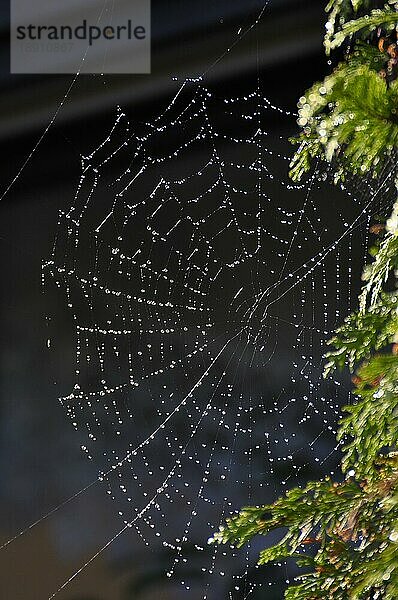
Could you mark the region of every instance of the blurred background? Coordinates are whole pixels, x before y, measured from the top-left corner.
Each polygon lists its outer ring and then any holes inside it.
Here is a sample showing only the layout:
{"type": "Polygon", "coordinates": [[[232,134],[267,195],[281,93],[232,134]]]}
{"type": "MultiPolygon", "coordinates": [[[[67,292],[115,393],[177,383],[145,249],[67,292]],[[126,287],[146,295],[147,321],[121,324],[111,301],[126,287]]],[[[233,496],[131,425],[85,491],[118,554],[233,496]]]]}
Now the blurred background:
{"type": "MultiPolygon", "coordinates": [[[[59,379],[62,375],[62,361],[53,366],[46,350],[45,299],[41,285],[41,264],[51,251],[59,209],[68,206],[78,180],[81,154],[96,146],[114,121],[116,104],[123,106],[132,121],[148,121],[165,108],[185,77],[195,77],[207,71],[205,83],[216,90],[235,95],[255,85],[258,75],[270,101],[285,109],[294,111],[298,97],[328,70],[321,43],[324,25],[323,2],[312,0],[271,0],[258,26],[217,63],[213,64],[234,41],[238,30],[254,22],[264,2],[256,0],[216,0],[197,2],[190,0],[152,0],[152,74],[136,76],[82,76],[74,83],[55,121],[0,204],[1,317],[0,356],[0,544],[5,541],[95,479],[97,470],[81,454],[79,441],[57,400],[59,379]]],[[[120,528],[115,507],[108,501],[102,489],[95,486],[0,551],[0,598],[6,600],[44,600],[120,528]]],[[[3,3],[0,8],[1,37],[0,74],[0,101],[1,193],[8,188],[60,105],[72,81],[72,76],[11,76],[9,72],[8,7],[3,3]]],[[[138,563],[134,540],[127,539],[113,545],[57,596],[61,600],[132,600],[177,598],[176,592],[169,591],[138,563]],[[147,585],[151,576],[155,584],[147,585]]],[[[270,120],[268,130],[286,138],[297,130],[293,116],[290,121],[270,120]]],[[[275,587],[260,598],[282,598],[284,574],[274,570],[275,587]]],[[[326,206],[333,201],[334,190],[330,187],[330,198],[323,196],[326,206]]],[[[70,359],[65,350],[65,363],[70,359]]]]}

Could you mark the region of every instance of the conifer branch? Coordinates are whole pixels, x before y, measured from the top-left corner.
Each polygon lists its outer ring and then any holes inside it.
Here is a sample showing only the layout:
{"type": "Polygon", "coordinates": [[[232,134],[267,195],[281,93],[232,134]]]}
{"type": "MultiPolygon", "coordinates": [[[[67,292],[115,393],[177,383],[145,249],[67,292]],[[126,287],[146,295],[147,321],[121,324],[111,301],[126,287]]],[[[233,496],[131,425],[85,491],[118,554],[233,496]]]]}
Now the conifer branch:
{"type": "MultiPolygon", "coordinates": [[[[334,482],[330,477],[291,490],[271,504],[245,508],[229,519],[209,543],[227,543],[240,547],[257,536],[263,536],[265,548],[259,555],[259,565],[292,557],[305,571],[285,593],[286,600],[396,600],[398,596],[398,287],[398,200],[385,227],[377,225],[374,232],[381,236],[372,252],[373,262],[363,271],[364,284],[357,311],[347,317],[330,342],[332,349],[326,356],[325,378],[335,369],[349,369],[353,377],[355,401],[346,407],[339,425],[337,438],[342,448],[342,480],[334,482]],[[267,544],[268,533],[280,531],[280,542],[267,544]]],[[[315,84],[299,101],[299,124],[302,128],[302,134],[292,142],[299,145],[291,165],[291,177],[297,180],[310,169],[315,156],[322,156],[335,168],[335,181],[350,175],[371,172],[375,177],[396,155],[398,147],[398,52],[396,40],[371,35],[376,28],[392,29],[398,24],[397,0],[390,2],[382,8],[346,22],[347,18],[371,8],[368,0],[330,0],[327,9],[329,16],[325,45],[330,48],[341,44],[348,37],[359,33],[365,36],[366,43],[358,43],[345,61],[320,83],[315,84]]],[[[396,174],[396,160],[392,166],[396,174]]]]}

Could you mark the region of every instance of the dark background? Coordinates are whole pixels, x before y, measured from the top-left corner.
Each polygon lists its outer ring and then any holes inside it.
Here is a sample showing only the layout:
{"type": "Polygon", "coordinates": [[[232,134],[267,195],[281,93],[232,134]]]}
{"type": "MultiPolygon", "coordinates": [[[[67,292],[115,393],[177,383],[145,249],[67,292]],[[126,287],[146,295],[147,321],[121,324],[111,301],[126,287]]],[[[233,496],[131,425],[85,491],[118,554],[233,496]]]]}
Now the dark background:
{"type": "MultiPolygon", "coordinates": [[[[127,111],[131,120],[150,120],[166,106],[186,76],[194,77],[206,71],[205,84],[224,93],[238,95],[259,77],[269,99],[282,108],[293,111],[301,93],[325,73],[328,67],[321,47],[324,24],[323,3],[315,0],[272,0],[258,26],[213,67],[209,68],[235,40],[237,29],[249,27],[258,14],[263,2],[243,0],[195,2],[191,0],[153,0],[152,25],[153,29],[152,74],[148,76],[81,76],[75,83],[54,123],[0,204],[1,317],[0,482],[0,542],[4,541],[96,478],[95,470],[82,456],[75,434],[57,401],[56,380],[62,365],[52,366],[45,347],[44,297],[40,282],[42,260],[49,255],[59,209],[68,205],[78,178],[80,155],[96,145],[114,120],[115,107],[118,103],[127,111]]],[[[52,592],[120,527],[113,507],[107,502],[101,489],[93,488],[0,551],[0,598],[6,600],[43,600],[52,592]]],[[[8,71],[8,14],[3,4],[1,10],[0,106],[1,191],[6,190],[55,113],[71,82],[73,76],[11,76],[8,71]]],[[[172,598],[162,587],[147,588],[128,596],[128,584],[137,567],[134,557],[134,540],[113,546],[58,596],[60,600],[102,600],[172,598]]],[[[286,138],[297,130],[293,117],[289,123],[270,120],[269,131],[286,138]]],[[[277,586],[272,593],[263,592],[262,598],[282,598],[282,588],[277,586]]],[[[275,582],[285,579],[283,572],[274,571],[275,582]]]]}

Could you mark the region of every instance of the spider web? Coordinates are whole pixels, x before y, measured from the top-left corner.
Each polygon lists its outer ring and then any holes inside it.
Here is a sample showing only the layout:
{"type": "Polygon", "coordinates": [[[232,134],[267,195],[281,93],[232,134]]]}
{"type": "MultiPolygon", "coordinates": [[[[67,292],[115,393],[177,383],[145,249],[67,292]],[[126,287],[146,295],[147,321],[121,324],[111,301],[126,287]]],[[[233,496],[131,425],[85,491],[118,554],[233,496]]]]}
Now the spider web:
{"type": "Polygon", "coordinates": [[[90,154],[82,158],[81,177],[71,206],[60,215],[52,256],[44,265],[45,282],[55,295],[49,343],[57,352],[57,322],[68,322],[75,348],[72,387],[59,398],[74,426],[85,439],[81,450],[98,466],[98,477],[120,514],[121,528],[104,548],[129,529],[141,539],[138,562],[155,561],[160,557],[169,564],[163,582],[182,584],[175,597],[243,599],[252,595],[259,585],[270,587],[275,579],[268,569],[253,569],[261,542],[240,550],[206,544],[208,540],[231,513],[248,504],[264,504],[311,476],[332,472],[339,457],[334,435],[341,405],[350,399],[344,381],[322,378],[324,345],[352,305],[351,262],[363,260],[371,216],[386,207],[390,182],[388,170],[374,187],[365,180],[335,191],[334,206],[325,206],[324,195],[330,184],[327,170],[318,166],[304,185],[292,185],[287,176],[286,141],[268,132],[270,123],[292,124],[292,115],[272,105],[259,88],[241,97],[224,99],[193,81],[178,94],[164,112],[150,123],[132,126],[120,109],[108,137],[90,154]]]}

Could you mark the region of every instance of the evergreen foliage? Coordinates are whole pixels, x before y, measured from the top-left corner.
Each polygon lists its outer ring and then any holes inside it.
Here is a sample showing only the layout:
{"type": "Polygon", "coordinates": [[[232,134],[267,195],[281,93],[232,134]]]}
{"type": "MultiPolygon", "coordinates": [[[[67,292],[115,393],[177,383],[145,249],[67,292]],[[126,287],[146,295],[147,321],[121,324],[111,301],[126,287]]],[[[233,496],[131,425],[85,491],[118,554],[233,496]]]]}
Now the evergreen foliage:
{"type": "Polygon", "coordinates": [[[299,123],[303,132],[292,142],[300,145],[291,163],[291,177],[297,181],[311,168],[312,160],[315,156],[320,156],[330,162],[334,161],[336,180],[344,178],[347,172],[356,174],[371,172],[377,175],[386,156],[397,147],[398,133],[398,83],[395,78],[398,67],[398,51],[395,32],[391,33],[390,28],[394,29],[398,23],[398,4],[394,2],[382,9],[375,9],[370,13],[351,21],[343,22],[350,11],[355,11],[370,3],[339,0],[329,3],[332,15],[327,24],[327,34],[325,44],[328,49],[341,45],[345,39],[359,32],[368,34],[366,42],[357,40],[347,58],[322,82],[318,82],[299,100],[299,123]],[[379,27],[377,33],[394,35],[392,39],[376,35],[376,44],[371,44],[368,35],[379,27]],[[340,30],[335,31],[335,23],[339,15],[340,30]],[[382,25],[389,26],[387,30],[380,30],[382,25]]]}
{"type": "MultiPolygon", "coordinates": [[[[398,200],[385,227],[377,226],[378,243],[371,251],[373,262],[363,271],[364,284],[357,311],[348,316],[331,341],[325,369],[326,378],[334,369],[349,368],[355,388],[355,402],[345,408],[337,434],[342,449],[341,480],[335,482],[329,477],[291,490],[272,504],[245,508],[229,519],[210,542],[242,546],[258,535],[266,537],[270,532],[280,531],[280,542],[266,545],[259,557],[259,565],[290,558],[306,571],[286,590],[286,600],[366,600],[377,599],[396,600],[398,596],[398,288],[398,200]]],[[[376,176],[396,152],[398,145],[398,84],[396,70],[398,59],[395,28],[398,23],[398,4],[389,1],[382,9],[374,9],[374,3],[366,0],[331,0],[327,7],[329,14],[325,44],[328,50],[340,44],[349,36],[360,33],[365,41],[357,41],[343,63],[321,83],[315,84],[299,102],[299,124],[303,131],[295,141],[299,146],[292,163],[292,178],[298,179],[311,168],[313,158],[320,155],[333,164],[336,180],[355,174],[371,172],[376,176]]]]}
{"type": "Polygon", "coordinates": [[[345,23],[356,17],[358,17],[370,9],[384,8],[386,2],[382,0],[378,2],[374,0],[329,0],[326,9],[328,15],[328,19],[325,26],[326,32],[324,42],[326,52],[329,56],[331,49],[331,43],[335,35],[335,33],[341,30],[345,23]]]}
{"type": "Polygon", "coordinates": [[[294,142],[301,144],[291,164],[291,175],[294,180],[299,180],[305,172],[310,170],[313,158],[320,155],[330,162],[336,158],[336,179],[343,178],[347,172],[358,174],[373,171],[376,175],[383,164],[386,151],[390,151],[398,145],[398,81],[394,81],[389,87],[373,67],[379,63],[375,60],[370,66],[357,63],[359,56],[355,56],[354,61],[343,64],[322,82],[315,84],[299,101],[299,124],[303,129],[303,133],[294,142]]]}
{"type": "Polygon", "coordinates": [[[349,37],[360,32],[364,35],[369,34],[375,31],[377,27],[383,27],[388,32],[394,29],[398,21],[398,18],[395,6],[398,3],[394,2],[389,3],[395,5],[393,6],[386,5],[384,9],[375,9],[370,12],[371,13],[342,24],[342,28],[333,34],[328,44],[328,49],[332,50],[342,45],[345,40],[349,37]]]}

